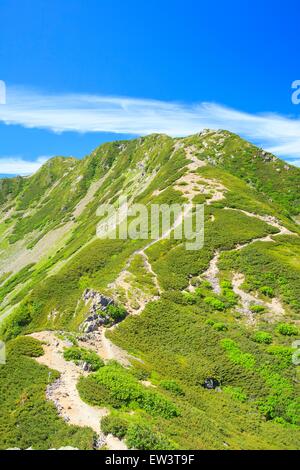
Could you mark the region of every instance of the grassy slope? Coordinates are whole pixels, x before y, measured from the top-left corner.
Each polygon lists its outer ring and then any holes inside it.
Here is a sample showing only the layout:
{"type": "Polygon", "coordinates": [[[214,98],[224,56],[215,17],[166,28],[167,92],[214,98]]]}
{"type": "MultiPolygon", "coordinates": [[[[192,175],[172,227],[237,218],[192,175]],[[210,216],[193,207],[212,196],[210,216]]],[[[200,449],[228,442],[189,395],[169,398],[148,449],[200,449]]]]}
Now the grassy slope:
{"type": "MultiPolygon", "coordinates": [[[[275,324],[260,323],[256,328],[272,334],[272,345],[258,344],[252,339],[253,331],[240,320],[235,303],[225,289],[220,296],[213,295],[206,285],[201,285],[197,296],[187,298],[180,292],[189,284],[189,278],[206,270],[216,248],[225,251],[221,258],[222,277],[237,269],[245,274],[249,289],[255,290],[267,285],[284,301],[289,321],[296,319],[299,306],[299,265],[293,256],[299,244],[294,236],[278,237],[275,244],[255,243],[237,253],[232,250],[234,246],[276,231],[268,224],[235,211],[223,210],[224,206],[275,216],[293,231],[299,230],[291,218],[299,212],[299,171],[268,155],[233,134],[223,132],[200,135],[180,140],[185,145],[192,145],[195,153],[209,164],[197,170],[200,177],[216,179],[226,186],[225,199],[206,208],[205,248],[198,252],[187,252],[178,241],[166,240],[152,246],[147,253],[164,291],[162,300],[150,304],[141,316],[128,318],[114,331],[113,340],[144,360],[143,370],[135,363],[136,373],[149,377],[161,393],[172,400],[180,410],[180,416],[170,419],[150,416],[140,409],[133,418],[125,411],[117,411],[117,417],[144,426],[147,420],[155,432],[164,434],[169,445],[186,448],[297,448],[300,435],[295,426],[296,410],[295,366],[291,365],[291,338],[278,334],[275,324]],[[205,391],[201,385],[204,379],[212,375],[222,381],[222,392],[205,391]],[[160,384],[164,379],[176,381],[184,391],[183,397],[165,390],[160,384]],[[223,307],[219,309],[204,299],[215,297],[223,307]],[[221,343],[225,338],[235,343],[221,343]]],[[[86,193],[92,182],[105,176],[103,183],[76,223],[65,245],[48,259],[22,270],[13,277],[3,278],[0,293],[3,299],[12,290],[11,305],[22,302],[1,329],[5,337],[11,338],[22,333],[44,328],[77,330],[86,313],[83,303],[78,302],[85,287],[91,287],[103,291],[117,276],[129,257],[143,242],[93,240],[98,219],[94,213],[101,202],[114,201],[121,192],[141,202],[180,202],[182,196],[170,186],[183,174],[186,157],[182,148],[174,152],[172,138],[154,135],[146,138],[103,145],[82,162],[55,160],[40,170],[40,175],[27,179],[4,183],[3,199],[16,209],[9,238],[10,243],[25,236],[34,228],[40,230],[40,236],[70,219],[75,205],[86,193]],[[39,205],[41,195],[54,186],[51,192],[39,205]],[[153,196],[153,191],[166,189],[158,196],[153,196]],[[152,182],[140,192],[149,177],[152,182]],[[29,210],[29,214],[24,219],[22,212],[29,210]],[[48,315],[55,310],[60,314],[55,316],[48,315]],[[18,286],[21,291],[13,291],[18,286]]],[[[139,277],[139,287],[148,283],[148,278],[139,277]]]]}
{"type": "MultiPolygon", "coordinates": [[[[275,423],[274,418],[279,423],[284,420],[296,405],[296,392],[293,388],[294,366],[279,366],[280,358],[269,353],[267,347],[258,347],[251,339],[249,332],[238,326],[229,319],[225,320],[228,329],[224,332],[215,330],[213,324],[224,320],[223,316],[203,310],[203,304],[190,307],[168,299],[149,305],[139,318],[129,318],[111,336],[116,343],[143,359],[143,367],[153,383],[159,385],[162,380],[175,379],[185,392],[185,397],[172,397],[181,411],[181,415],[171,420],[156,420],[156,427],[168,437],[173,437],[180,448],[207,448],[220,449],[225,448],[224,442],[232,448],[247,449],[294,448],[298,447],[299,431],[292,425],[275,423]],[[254,364],[248,367],[249,356],[235,358],[225,354],[221,339],[232,339],[243,354],[251,355],[254,364]],[[203,390],[202,385],[206,377],[217,377],[222,383],[222,392],[203,390]],[[258,410],[269,419],[268,412],[273,412],[273,421],[264,421],[258,410]],[[264,367],[267,367],[268,382],[264,374],[264,367]],[[207,324],[208,319],[212,320],[212,324],[207,324]],[[270,381],[275,381],[275,387],[270,381]]],[[[280,342],[282,338],[274,338],[274,343],[280,342]]]]}

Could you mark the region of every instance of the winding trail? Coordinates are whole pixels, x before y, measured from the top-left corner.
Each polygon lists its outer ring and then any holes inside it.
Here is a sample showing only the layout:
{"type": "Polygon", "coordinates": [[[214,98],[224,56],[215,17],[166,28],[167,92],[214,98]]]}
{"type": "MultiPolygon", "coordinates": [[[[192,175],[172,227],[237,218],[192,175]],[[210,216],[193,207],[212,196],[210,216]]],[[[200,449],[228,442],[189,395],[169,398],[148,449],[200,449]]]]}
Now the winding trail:
{"type": "Polygon", "coordinates": [[[254,213],[253,213],[240,209],[226,207],[223,209],[228,210],[232,210],[240,212],[248,216],[249,217],[253,217],[265,222],[266,223],[273,226],[273,227],[278,229],[279,233],[273,234],[273,236],[280,235],[293,235],[297,236],[297,234],[296,233],[291,231],[282,225],[275,217],[267,215],[261,215],[254,213]]]}
{"type": "MultiPolygon", "coordinates": [[[[254,311],[253,313],[250,307],[254,305],[260,305],[265,307],[270,313],[263,316],[270,321],[273,321],[283,316],[285,311],[279,299],[273,298],[271,302],[266,302],[253,295],[242,290],[241,287],[245,280],[245,276],[240,273],[234,273],[232,280],[233,290],[240,298],[241,306],[237,310],[247,316],[248,322],[250,324],[255,324],[256,320],[254,311]]],[[[242,213],[249,217],[254,217],[261,220],[277,229],[279,232],[259,238],[255,238],[248,242],[243,244],[238,244],[234,249],[228,251],[238,251],[256,242],[274,242],[273,236],[274,237],[281,235],[291,235],[298,236],[298,234],[291,231],[282,225],[280,223],[275,217],[265,215],[265,216],[245,211],[240,209],[225,207],[224,210],[234,210],[242,213]]],[[[210,282],[214,293],[219,294],[221,293],[221,289],[218,275],[219,273],[218,263],[220,258],[221,251],[217,250],[210,262],[209,267],[200,277],[203,277],[210,282]]]]}
{"type": "Polygon", "coordinates": [[[150,274],[152,275],[154,282],[156,288],[159,294],[161,294],[161,288],[159,284],[157,275],[154,271],[147,255],[143,250],[141,253],[141,254],[143,257],[144,258],[145,266],[150,274]]]}
{"type": "Polygon", "coordinates": [[[255,325],[256,321],[255,320],[255,314],[251,311],[250,307],[253,305],[257,305],[264,306],[264,302],[258,299],[253,295],[242,290],[241,287],[245,280],[245,276],[240,273],[234,273],[232,281],[233,289],[234,293],[240,297],[241,307],[237,308],[237,311],[247,316],[247,323],[250,325],[255,325]]]}
{"type": "Polygon", "coordinates": [[[145,262],[144,264],[148,271],[153,277],[155,285],[157,288],[159,293],[161,292],[161,288],[158,281],[157,275],[153,269],[145,251],[155,244],[165,239],[169,239],[172,232],[183,223],[183,220],[187,217],[191,210],[191,208],[189,205],[185,205],[184,210],[180,212],[173,225],[167,230],[157,238],[152,240],[141,249],[135,251],[129,258],[124,268],[120,273],[116,280],[107,287],[114,289],[120,288],[124,289],[128,302],[127,306],[129,313],[134,313],[136,314],[141,312],[149,301],[154,300],[158,298],[157,296],[148,297],[147,301],[142,301],[142,297],[140,297],[140,306],[138,309],[134,309],[131,307],[128,295],[129,290],[131,290],[131,285],[128,281],[131,274],[128,270],[130,266],[132,261],[136,255],[140,255],[144,258],[145,262]]]}
{"type": "Polygon", "coordinates": [[[111,283],[108,287],[115,291],[124,292],[126,298],[125,303],[125,308],[130,314],[137,315],[141,313],[149,302],[158,299],[159,295],[155,295],[149,292],[147,292],[138,287],[133,285],[135,279],[135,275],[129,271],[131,263],[136,255],[142,256],[145,268],[151,276],[153,281],[153,285],[160,295],[161,290],[159,285],[157,276],[153,269],[147,256],[143,249],[133,253],[130,257],[124,269],[119,274],[115,281],[111,283]]]}
{"type": "MultiPolygon", "coordinates": [[[[185,147],[186,156],[191,162],[186,165],[187,171],[177,182],[174,188],[183,194],[188,201],[184,208],[177,217],[172,226],[171,226],[157,238],[153,239],[142,248],[134,252],[128,260],[124,268],[120,273],[116,280],[107,287],[114,289],[121,288],[125,293],[127,303],[126,307],[130,314],[138,314],[142,312],[149,301],[156,300],[158,296],[149,297],[141,291],[136,295],[136,299],[139,306],[138,308],[133,308],[128,293],[134,291],[131,285],[130,280],[131,273],[128,270],[134,257],[140,254],[144,259],[144,265],[153,278],[155,286],[159,294],[161,294],[161,288],[159,284],[157,275],[151,265],[149,258],[146,253],[147,249],[162,240],[169,239],[172,232],[182,225],[186,217],[188,217],[191,211],[193,199],[198,193],[209,194],[210,198],[205,203],[210,204],[223,198],[224,193],[227,189],[222,185],[216,181],[202,178],[194,172],[200,168],[207,165],[206,161],[201,160],[192,153],[196,150],[193,146],[185,147]]],[[[181,147],[181,143],[176,143],[173,154],[181,147]]],[[[153,195],[158,195],[163,191],[155,191],[153,195]]]]}
{"type": "Polygon", "coordinates": [[[174,189],[182,193],[191,205],[195,196],[201,194],[208,196],[206,200],[206,204],[209,205],[224,198],[224,194],[227,190],[227,188],[216,180],[202,177],[202,176],[196,173],[196,170],[207,165],[206,161],[198,159],[193,153],[196,149],[192,146],[185,148],[186,157],[192,161],[187,166],[187,171],[176,183],[174,189]]]}
{"type": "Polygon", "coordinates": [[[57,371],[61,374],[59,379],[47,387],[46,395],[47,399],[53,401],[61,417],[68,423],[82,427],[90,427],[97,434],[98,438],[97,448],[106,444],[110,450],[122,450],[127,448],[123,442],[112,436],[106,436],[101,432],[100,423],[102,418],[108,414],[108,410],[104,408],[93,407],[84,402],[81,398],[77,389],[77,384],[80,377],[89,375],[73,363],[65,360],[63,356],[63,351],[64,347],[69,346],[66,342],[57,338],[54,332],[48,331],[42,331],[29,335],[43,342],[44,355],[35,359],[37,362],[57,371]]]}
{"type": "MultiPolygon", "coordinates": [[[[251,311],[251,306],[255,305],[259,305],[265,307],[270,311],[271,315],[268,315],[270,321],[276,320],[282,317],[285,312],[283,307],[279,299],[273,298],[271,302],[265,302],[252,294],[244,291],[241,287],[245,280],[245,276],[240,273],[234,273],[232,281],[233,291],[240,297],[241,303],[241,307],[236,309],[240,312],[247,316],[247,323],[254,326],[256,322],[255,313],[251,311]]],[[[266,319],[267,316],[265,314],[264,317],[266,319]]]]}
{"type": "MultiPolygon", "coordinates": [[[[101,327],[100,332],[100,337],[101,341],[99,343],[97,353],[101,356],[103,360],[107,361],[108,360],[114,360],[118,362],[122,365],[126,367],[130,366],[129,355],[128,353],[117,346],[108,339],[105,334],[108,328],[101,327]]],[[[113,330],[117,326],[115,325],[108,329],[113,330]]]]}
{"type": "Polygon", "coordinates": [[[205,278],[211,285],[214,293],[219,294],[221,293],[221,289],[218,276],[219,272],[218,264],[220,256],[220,252],[221,251],[217,250],[214,255],[210,262],[209,267],[209,268],[200,276],[205,278]]]}

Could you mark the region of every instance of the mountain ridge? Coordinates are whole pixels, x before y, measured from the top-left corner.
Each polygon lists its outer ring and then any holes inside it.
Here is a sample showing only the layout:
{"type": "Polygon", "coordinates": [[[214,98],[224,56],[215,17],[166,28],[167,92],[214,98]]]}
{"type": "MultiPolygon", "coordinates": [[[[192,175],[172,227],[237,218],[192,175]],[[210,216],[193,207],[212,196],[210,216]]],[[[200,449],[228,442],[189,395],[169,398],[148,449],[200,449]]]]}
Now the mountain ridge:
{"type": "MultiPolygon", "coordinates": [[[[174,139],[164,135],[154,134],[146,137],[103,144],[82,160],[58,158],[49,161],[34,175],[27,179],[1,180],[0,269],[0,308],[1,336],[7,341],[12,367],[19,360],[18,372],[22,378],[25,362],[40,385],[31,396],[27,383],[14,379],[18,397],[26,395],[33,411],[39,402],[44,408],[54,401],[59,416],[55,422],[64,437],[58,443],[44,430],[48,444],[42,443],[32,430],[28,438],[20,434],[22,442],[41,448],[45,445],[57,447],[68,445],[83,448],[93,448],[88,428],[76,429],[78,440],[70,438],[70,428],[61,420],[69,410],[60,393],[44,396],[46,386],[41,366],[28,357],[37,349],[40,356],[39,362],[49,367],[51,360],[32,339],[28,346],[28,335],[50,336],[43,332],[52,331],[63,340],[63,349],[82,348],[69,352],[75,363],[86,357],[94,361],[85,349],[92,349],[104,361],[99,370],[81,376],[78,383],[79,398],[91,406],[105,407],[110,411],[101,422],[101,433],[112,434],[126,442],[128,447],[157,448],[297,448],[297,399],[297,368],[292,362],[292,341],[298,337],[300,304],[299,226],[294,219],[300,212],[300,169],[289,165],[228,131],[205,131],[197,135],[174,139]],[[205,205],[205,243],[201,250],[189,251],[184,248],[184,241],[163,236],[151,245],[147,240],[102,240],[96,237],[96,229],[102,218],[96,214],[100,204],[115,204],[120,196],[127,196],[130,205],[136,202],[147,205],[191,202],[205,205]],[[113,299],[113,307],[101,314],[98,299],[103,297],[113,299]],[[220,386],[209,391],[203,386],[212,377],[220,386]],[[87,321],[96,328],[87,335],[82,333],[82,325],[87,321]],[[122,397],[111,383],[116,383],[129,394],[122,397]],[[95,299],[86,295],[87,290],[94,293],[95,299]]],[[[0,435],[0,447],[8,441],[18,447],[10,415],[12,404],[5,398],[3,418],[10,423],[0,435]]],[[[37,428],[42,426],[27,409],[26,401],[20,405],[19,423],[30,418],[37,428]]],[[[7,386],[5,367],[0,368],[0,388],[7,386]]],[[[45,422],[49,422],[49,411],[45,412],[45,422]]]]}

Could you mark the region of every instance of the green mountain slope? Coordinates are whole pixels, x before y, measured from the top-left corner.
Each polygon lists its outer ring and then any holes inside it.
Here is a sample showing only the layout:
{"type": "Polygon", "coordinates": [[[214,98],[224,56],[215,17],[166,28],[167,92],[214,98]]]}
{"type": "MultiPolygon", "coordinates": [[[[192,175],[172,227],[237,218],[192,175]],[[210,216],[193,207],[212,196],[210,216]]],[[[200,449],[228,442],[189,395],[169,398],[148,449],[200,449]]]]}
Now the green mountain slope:
{"type": "Polygon", "coordinates": [[[1,180],[0,205],[0,311],[1,335],[8,345],[8,364],[0,367],[0,390],[5,403],[0,421],[10,423],[0,428],[0,447],[46,448],[69,445],[84,448],[106,445],[110,448],[183,449],[299,449],[299,370],[293,362],[293,343],[299,338],[300,286],[300,251],[299,226],[295,221],[300,211],[300,171],[227,131],[206,131],[181,140],[159,135],[103,145],[81,161],[59,157],[49,161],[32,177],[1,180]],[[96,238],[96,228],[103,218],[96,212],[100,204],[116,203],[120,196],[127,196],[129,203],[164,204],[191,202],[205,204],[204,248],[190,252],[185,246],[185,241],[163,236],[154,243],[147,240],[107,240],[96,238]],[[86,349],[95,351],[104,360],[78,381],[79,394],[69,411],[60,394],[73,385],[67,382],[70,366],[80,371],[84,363],[95,365],[95,358],[86,349]],[[15,426],[35,416],[40,406],[62,439],[53,442],[50,433],[37,421],[27,434],[24,426],[15,426]],[[62,373],[61,380],[45,393],[45,368],[51,363],[62,373]],[[34,334],[35,340],[49,338],[47,353],[31,351],[29,334],[34,334]],[[87,413],[94,406],[110,411],[98,427],[87,413]],[[102,313],[99,309],[100,295],[115,303],[102,313]],[[17,361],[20,372],[12,382],[9,371],[17,361]],[[8,386],[13,390],[13,400],[4,398],[8,386]],[[63,348],[70,348],[70,340],[74,347],[63,357],[63,348]],[[77,417],[82,407],[85,411],[79,423],[77,417]],[[29,368],[31,380],[26,377],[25,367],[29,368]],[[18,410],[13,422],[10,415],[18,410]]]}

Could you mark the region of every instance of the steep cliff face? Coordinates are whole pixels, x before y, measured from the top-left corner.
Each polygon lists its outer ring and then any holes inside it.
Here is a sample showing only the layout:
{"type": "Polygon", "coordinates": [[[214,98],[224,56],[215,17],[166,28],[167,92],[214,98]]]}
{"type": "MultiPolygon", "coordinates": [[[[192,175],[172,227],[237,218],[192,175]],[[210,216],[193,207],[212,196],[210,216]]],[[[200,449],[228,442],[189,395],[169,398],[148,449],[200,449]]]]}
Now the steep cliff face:
{"type": "MultiPolygon", "coordinates": [[[[300,251],[299,226],[295,221],[300,212],[300,171],[228,131],[207,131],[181,140],[159,135],[102,145],[83,160],[58,157],[49,161],[32,177],[1,180],[0,203],[0,316],[2,337],[11,345],[11,361],[15,360],[16,337],[42,330],[59,331],[61,335],[69,335],[84,348],[91,348],[106,361],[116,359],[120,366],[107,364],[98,371],[80,378],[80,397],[91,405],[111,407],[113,414],[105,418],[103,427],[113,434],[115,427],[123,426],[122,439],[133,447],[152,433],[151,445],[166,448],[297,448],[297,367],[292,363],[293,344],[299,332],[300,292],[300,251]],[[96,236],[98,226],[103,219],[97,208],[102,204],[116,204],[120,196],[127,197],[128,204],[140,203],[149,208],[153,204],[193,203],[204,204],[204,247],[197,250],[186,250],[186,239],[175,239],[171,233],[184,219],[174,219],[167,234],[162,227],[158,240],[101,239],[96,236]],[[94,292],[96,297],[113,299],[107,321],[94,320],[98,329],[82,334],[82,326],[91,313],[92,304],[85,292],[94,292]],[[132,391],[120,397],[118,388],[132,391]],[[207,382],[219,385],[210,389],[203,386],[207,382]]],[[[54,445],[90,446],[85,434],[84,441],[63,439],[54,445]]],[[[28,446],[41,446],[38,436],[29,436],[28,446]]],[[[0,384],[6,385],[5,366],[0,366],[0,384]]],[[[6,402],[4,419],[8,419],[12,403],[6,402]]],[[[0,441],[4,446],[9,421],[0,441]]],[[[18,448],[16,437],[12,432],[11,443],[18,448]]],[[[26,358],[26,362],[37,368],[33,360],[26,358]]],[[[18,384],[18,393],[24,393],[24,387],[18,384]]],[[[37,399],[31,398],[33,410],[37,399]]],[[[22,401],[20,414],[26,405],[22,401]]]]}

